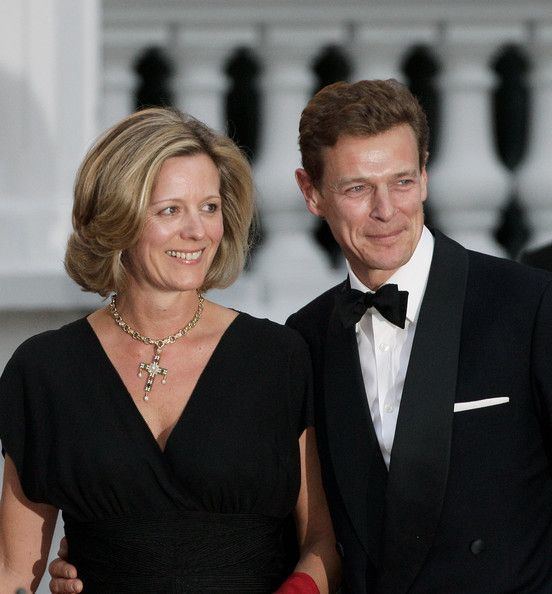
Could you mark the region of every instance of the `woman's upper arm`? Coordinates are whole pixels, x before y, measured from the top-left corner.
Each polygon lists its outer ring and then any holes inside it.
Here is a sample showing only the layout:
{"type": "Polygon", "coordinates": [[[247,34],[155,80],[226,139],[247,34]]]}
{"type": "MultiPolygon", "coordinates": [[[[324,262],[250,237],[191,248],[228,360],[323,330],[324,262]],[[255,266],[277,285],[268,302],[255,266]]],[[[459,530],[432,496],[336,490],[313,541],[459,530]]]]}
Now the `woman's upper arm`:
{"type": "Polygon", "coordinates": [[[307,427],[299,439],[301,464],[301,485],[295,513],[299,543],[303,543],[311,538],[321,534],[333,536],[333,531],[322,484],[314,427],[307,427]]]}
{"type": "Polygon", "coordinates": [[[2,493],[0,504],[0,575],[2,584],[7,586],[24,587],[35,590],[45,570],[58,510],[50,505],[31,502],[23,492],[16,468],[10,457],[6,455],[4,466],[2,493]]]}
{"type": "Polygon", "coordinates": [[[300,552],[300,560],[296,567],[296,571],[305,571],[314,579],[321,593],[335,592],[340,580],[340,561],[337,555],[333,530],[325,494],[323,489],[314,427],[307,427],[299,439],[301,462],[301,486],[295,512],[295,516],[300,552]]]}

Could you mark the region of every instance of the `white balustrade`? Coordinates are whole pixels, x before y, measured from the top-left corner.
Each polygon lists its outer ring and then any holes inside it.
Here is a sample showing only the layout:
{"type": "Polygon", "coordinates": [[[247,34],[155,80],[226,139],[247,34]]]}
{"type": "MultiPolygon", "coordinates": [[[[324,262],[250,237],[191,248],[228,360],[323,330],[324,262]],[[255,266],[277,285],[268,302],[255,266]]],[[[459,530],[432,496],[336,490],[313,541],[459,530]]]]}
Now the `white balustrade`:
{"type": "Polygon", "coordinates": [[[443,31],[443,43],[437,50],[441,64],[441,74],[439,81],[442,103],[440,145],[437,154],[437,161],[432,164],[429,174],[429,193],[441,227],[452,236],[467,247],[488,253],[500,255],[503,251],[493,238],[492,233],[497,223],[499,209],[504,203],[508,193],[509,183],[508,172],[499,160],[492,142],[493,135],[490,93],[494,83],[494,77],[490,67],[491,56],[506,42],[523,40],[523,31],[521,27],[472,24],[458,25],[451,24],[443,31]]]}
{"type": "Polygon", "coordinates": [[[170,29],[164,25],[152,26],[134,26],[133,25],[119,26],[107,25],[103,31],[103,91],[100,109],[100,128],[104,129],[112,125],[117,121],[135,111],[135,101],[134,94],[137,88],[138,78],[134,70],[135,63],[141,52],[150,47],[158,47],[166,48],[169,44],[170,29]]]}
{"type": "Polygon", "coordinates": [[[235,48],[242,46],[253,46],[258,44],[258,33],[254,27],[201,26],[197,27],[183,27],[177,34],[177,50],[173,53],[176,63],[177,73],[176,82],[178,107],[221,132],[225,129],[224,108],[223,97],[229,85],[224,73],[224,65],[235,48]]]}
{"type": "Polygon", "coordinates": [[[343,32],[340,28],[309,26],[268,27],[261,52],[263,67],[262,83],[264,112],[262,119],[262,151],[255,172],[263,223],[267,235],[255,262],[255,275],[258,280],[262,299],[279,320],[329,286],[332,279],[322,253],[315,244],[311,234],[315,221],[307,212],[294,178],[294,171],[300,164],[297,140],[300,115],[313,88],[314,80],[311,70],[312,61],[322,45],[341,42],[343,32]]]}
{"type": "MultiPolygon", "coordinates": [[[[342,277],[343,271],[333,274],[311,234],[315,221],[307,212],[292,175],[299,164],[297,141],[299,117],[314,84],[310,63],[325,45],[338,44],[352,57],[355,79],[401,77],[400,60],[413,45],[429,45],[440,64],[440,147],[429,174],[430,199],[440,227],[467,246],[491,253],[503,253],[491,237],[512,181],[494,150],[490,97],[494,81],[489,60],[506,43],[514,41],[532,52],[530,151],[518,175],[519,189],[534,231],[532,245],[552,239],[552,19],[549,0],[494,0],[486,3],[467,0],[362,2],[325,0],[206,0],[2,0],[0,27],[0,130],[0,254],[0,309],[34,311],[20,315],[27,321],[41,309],[73,310],[97,306],[99,299],[81,293],[63,272],[62,259],[69,224],[72,178],[84,151],[99,131],[134,110],[133,95],[138,81],[132,66],[144,48],[158,45],[174,59],[176,71],[174,88],[178,106],[219,130],[223,130],[223,97],[228,85],[222,67],[235,48],[245,45],[260,57],[263,116],[261,150],[255,173],[266,238],[251,271],[229,290],[215,294],[222,302],[279,320],[342,277]]],[[[18,331],[0,328],[0,342],[8,344],[18,331]]]]}
{"type": "Polygon", "coordinates": [[[534,35],[531,45],[532,73],[530,77],[532,92],[529,150],[527,158],[518,178],[520,193],[528,210],[528,217],[532,226],[533,234],[531,241],[531,246],[538,246],[552,240],[552,20],[537,25],[534,29],[534,35]]]}
{"type": "Polygon", "coordinates": [[[404,77],[401,70],[401,60],[406,52],[413,46],[421,44],[431,45],[435,42],[436,34],[436,27],[413,24],[404,24],[400,23],[393,23],[361,25],[356,29],[349,49],[354,61],[354,76],[356,80],[367,79],[380,79],[385,80],[391,78],[404,82],[404,77]]]}
{"type": "Polygon", "coordinates": [[[534,231],[534,245],[552,237],[551,171],[552,103],[552,25],[549,0],[474,2],[470,0],[444,0],[439,3],[394,0],[376,5],[347,0],[338,5],[330,0],[277,1],[227,0],[134,0],[3,0],[0,24],[0,63],[2,138],[0,149],[0,248],[4,257],[0,263],[0,307],[70,307],[89,302],[65,279],[61,262],[68,229],[72,178],[86,147],[97,133],[134,109],[133,96],[138,81],[132,66],[144,48],[158,45],[174,60],[176,104],[221,131],[224,127],[225,62],[237,47],[247,46],[259,57],[262,108],[262,141],[255,173],[266,236],[253,270],[241,280],[235,298],[246,285],[248,294],[257,293],[259,308],[280,319],[287,311],[331,284],[336,278],[310,234],[316,221],[307,213],[292,176],[298,163],[297,136],[299,116],[313,87],[311,60],[328,44],[338,44],[353,60],[353,79],[401,77],[401,60],[414,45],[427,45],[441,64],[440,148],[430,171],[430,196],[439,226],[470,247],[493,253],[502,253],[491,237],[512,181],[494,151],[490,99],[494,79],[489,60],[508,41],[530,49],[532,58],[530,150],[518,176],[519,188],[534,231]],[[294,295],[284,306],[283,293],[294,295]]]}

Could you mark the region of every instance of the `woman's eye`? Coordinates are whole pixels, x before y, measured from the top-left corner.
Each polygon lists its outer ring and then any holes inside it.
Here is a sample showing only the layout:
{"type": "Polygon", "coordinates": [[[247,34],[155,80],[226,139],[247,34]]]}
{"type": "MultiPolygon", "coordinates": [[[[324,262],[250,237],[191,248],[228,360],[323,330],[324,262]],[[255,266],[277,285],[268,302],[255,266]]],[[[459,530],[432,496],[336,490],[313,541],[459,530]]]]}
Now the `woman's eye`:
{"type": "Polygon", "coordinates": [[[212,202],[214,203],[208,203],[204,205],[203,210],[210,213],[213,213],[217,211],[219,207],[219,205],[220,204],[212,202]]]}
{"type": "Polygon", "coordinates": [[[167,216],[174,215],[178,210],[179,209],[175,206],[169,206],[160,211],[161,216],[162,215],[169,215],[167,216]]]}

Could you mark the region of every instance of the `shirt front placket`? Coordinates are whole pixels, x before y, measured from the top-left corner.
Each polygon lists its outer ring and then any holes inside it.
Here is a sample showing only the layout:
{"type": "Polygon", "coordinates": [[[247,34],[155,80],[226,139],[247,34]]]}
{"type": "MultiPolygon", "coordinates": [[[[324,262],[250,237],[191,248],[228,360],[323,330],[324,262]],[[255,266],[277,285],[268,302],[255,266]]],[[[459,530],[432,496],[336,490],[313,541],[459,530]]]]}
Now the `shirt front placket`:
{"type": "Polygon", "coordinates": [[[378,390],[378,398],[383,446],[389,455],[391,452],[397,417],[396,372],[397,328],[377,313],[372,316],[374,336],[375,356],[378,390]]]}

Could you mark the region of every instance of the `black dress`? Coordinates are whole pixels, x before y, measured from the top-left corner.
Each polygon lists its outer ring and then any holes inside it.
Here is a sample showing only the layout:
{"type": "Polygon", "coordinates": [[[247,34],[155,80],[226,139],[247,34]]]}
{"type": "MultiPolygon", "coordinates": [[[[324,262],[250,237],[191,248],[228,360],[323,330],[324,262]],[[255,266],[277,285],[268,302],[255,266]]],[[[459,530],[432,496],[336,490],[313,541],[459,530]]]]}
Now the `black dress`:
{"type": "Polygon", "coordinates": [[[310,362],[306,345],[293,330],[240,313],[223,335],[199,379],[187,405],[162,451],[85,318],[29,339],[17,349],[0,379],[0,436],[5,451],[14,461],[26,496],[33,501],[47,503],[62,510],[69,543],[70,561],[76,564],[87,594],[131,593],[139,594],[223,592],[271,593],[289,572],[289,555],[284,529],[297,500],[300,481],[298,438],[310,419],[310,362]]]}

